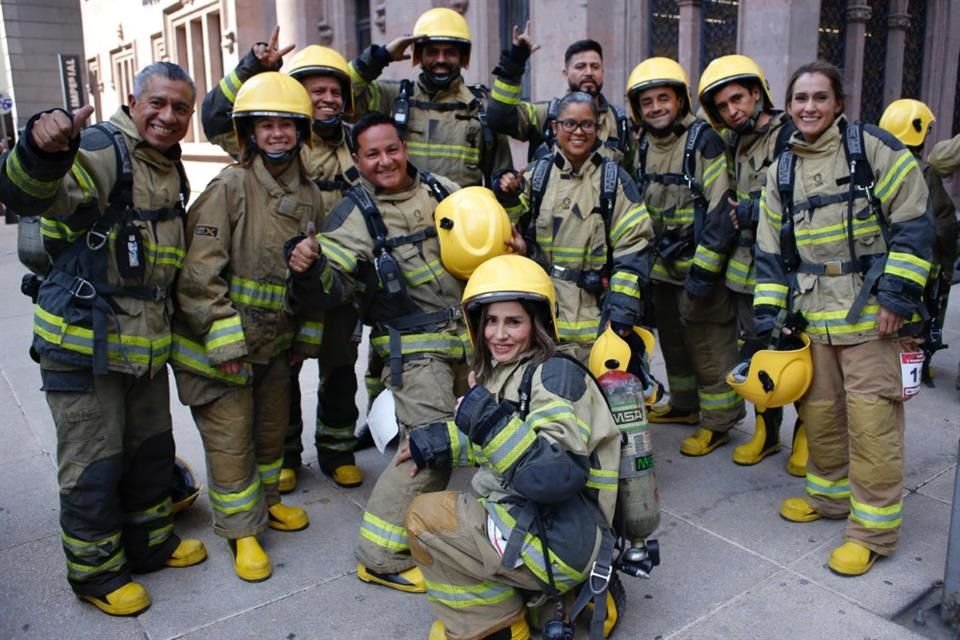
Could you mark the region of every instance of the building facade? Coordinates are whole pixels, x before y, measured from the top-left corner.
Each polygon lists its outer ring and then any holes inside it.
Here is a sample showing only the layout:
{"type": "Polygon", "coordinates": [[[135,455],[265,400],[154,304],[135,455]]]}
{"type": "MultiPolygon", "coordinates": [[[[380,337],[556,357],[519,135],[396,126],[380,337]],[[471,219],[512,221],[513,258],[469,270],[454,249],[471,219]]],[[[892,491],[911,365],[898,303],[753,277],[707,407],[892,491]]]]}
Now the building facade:
{"type": "MultiPolygon", "coordinates": [[[[652,54],[677,58],[688,72],[694,94],[700,71],[716,56],[737,52],[754,57],[765,70],[778,106],[782,106],[788,76],[799,65],[822,56],[843,69],[848,86],[847,113],[851,118],[878,119],[885,104],[898,97],[916,97],[928,103],[939,118],[931,140],[940,140],[960,131],[960,102],[957,95],[960,48],[960,0],[603,0],[473,0],[113,0],[80,0],[87,101],[95,105],[97,119],[104,119],[126,100],[136,70],[155,60],[172,60],[190,70],[198,85],[197,113],[183,146],[194,189],[200,190],[228,158],[205,140],[198,120],[201,97],[258,41],[266,41],[274,24],[280,26],[280,43],[301,46],[317,42],[338,49],[349,58],[371,42],[384,43],[411,31],[417,15],[434,6],[449,6],[465,14],[473,32],[474,49],[467,80],[488,83],[501,49],[508,45],[512,26],[531,19],[533,38],[542,48],[532,56],[525,90],[529,99],[544,100],[564,92],[563,53],[569,42],[586,37],[597,39],[605,47],[605,94],[621,101],[626,79],[633,66],[652,54]]],[[[391,64],[384,77],[401,78],[416,75],[408,61],[391,64]]],[[[29,112],[16,111],[16,118],[21,127],[29,112]]],[[[0,7],[28,3],[0,0],[0,7]]]]}

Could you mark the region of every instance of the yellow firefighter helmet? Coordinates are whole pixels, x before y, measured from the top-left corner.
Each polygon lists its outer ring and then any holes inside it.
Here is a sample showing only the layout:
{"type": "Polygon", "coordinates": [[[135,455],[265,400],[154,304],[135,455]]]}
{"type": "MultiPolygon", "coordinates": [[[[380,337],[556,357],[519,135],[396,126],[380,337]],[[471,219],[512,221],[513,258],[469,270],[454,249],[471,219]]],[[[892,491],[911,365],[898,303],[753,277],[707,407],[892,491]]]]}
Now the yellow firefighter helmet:
{"type": "Polygon", "coordinates": [[[170,492],[172,504],[171,512],[175,514],[185,509],[194,503],[198,496],[200,491],[200,486],[197,482],[192,469],[182,458],[175,457],[174,474],[170,492]]]}
{"type": "Polygon", "coordinates": [[[450,42],[458,45],[462,51],[461,68],[468,68],[470,59],[472,38],[469,27],[464,17],[454,10],[447,8],[435,8],[427,11],[420,16],[414,26],[412,35],[422,40],[415,42],[412,62],[415,67],[421,64],[421,49],[424,42],[450,42]]]}
{"type": "MultiPolygon", "coordinates": [[[[627,342],[609,326],[597,339],[591,349],[588,360],[588,368],[597,379],[610,370],[627,371],[632,353],[631,349],[627,342]]],[[[655,346],[655,337],[649,330],[636,325],[633,330],[641,339],[644,345],[646,358],[649,362],[655,346]]]]}
{"type": "Polygon", "coordinates": [[[803,344],[795,349],[778,350],[768,349],[756,352],[749,362],[742,363],[727,374],[727,383],[744,399],[754,404],[759,412],[772,408],[783,407],[796,401],[805,394],[812,380],[813,368],[809,337],[805,334],[800,334],[799,339],[803,344]]]}
{"type": "Polygon", "coordinates": [[[699,101],[712,125],[716,129],[727,127],[715,107],[713,100],[715,92],[728,83],[740,80],[755,81],[760,85],[765,108],[771,109],[775,106],[769,86],[761,68],[752,58],[738,54],[732,54],[717,58],[710,62],[701,75],[699,87],[699,101]]]}
{"type": "Polygon", "coordinates": [[[462,304],[471,341],[476,345],[476,337],[482,329],[478,325],[482,306],[495,302],[518,300],[528,300],[541,303],[546,307],[547,313],[548,330],[555,340],[558,339],[557,328],[557,310],[556,295],[553,283],[549,276],[540,265],[528,258],[514,254],[505,254],[486,261],[475,270],[466,285],[462,298],[462,304]]]}
{"type": "Polygon", "coordinates": [[[333,49],[318,45],[310,45],[296,52],[290,60],[286,72],[290,76],[299,80],[314,75],[330,75],[335,77],[340,81],[343,95],[343,112],[348,115],[353,114],[353,102],[352,87],[347,60],[340,53],[333,49]]]}
{"type": "Polygon", "coordinates": [[[242,84],[237,93],[234,103],[232,117],[238,142],[242,145],[248,144],[248,136],[252,130],[252,120],[256,117],[278,117],[291,118],[295,121],[303,143],[311,144],[311,127],[314,111],[310,98],[302,84],[288,75],[279,72],[269,71],[255,75],[242,84]]]}
{"type": "Polygon", "coordinates": [[[680,117],[691,111],[691,102],[687,74],[677,62],[671,59],[663,57],[651,57],[636,66],[629,75],[626,87],[626,95],[634,121],[638,124],[642,123],[640,111],[636,99],[638,94],[647,89],[659,86],[666,85],[676,88],[685,101],[684,107],[681,111],[680,117]]]}
{"type": "Polygon", "coordinates": [[[935,120],[934,114],[925,103],[914,99],[900,99],[893,102],[885,109],[879,122],[879,126],[893,135],[906,146],[911,147],[922,145],[930,127],[935,120]]]}
{"type": "Polygon", "coordinates": [[[477,267],[487,260],[508,252],[507,241],[511,239],[512,227],[506,211],[489,189],[479,186],[471,186],[451,193],[436,207],[434,215],[440,248],[441,259],[445,269],[456,277],[464,280],[468,279],[477,267]]]}

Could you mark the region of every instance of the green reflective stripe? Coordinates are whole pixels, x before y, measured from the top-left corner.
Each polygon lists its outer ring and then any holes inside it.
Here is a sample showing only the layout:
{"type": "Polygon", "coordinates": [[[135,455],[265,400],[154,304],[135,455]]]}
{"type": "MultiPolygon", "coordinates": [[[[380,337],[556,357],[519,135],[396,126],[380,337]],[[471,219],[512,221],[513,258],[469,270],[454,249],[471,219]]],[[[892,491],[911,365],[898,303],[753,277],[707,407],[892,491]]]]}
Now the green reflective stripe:
{"type": "Polygon", "coordinates": [[[119,572],[126,564],[126,558],[124,549],[120,548],[104,562],[98,565],[94,565],[84,564],[67,559],[66,563],[68,571],[68,578],[71,580],[81,582],[86,580],[95,575],[112,572],[119,572]]]}
{"type": "Polygon", "coordinates": [[[589,477],[587,483],[587,487],[598,490],[615,491],[618,489],[619,475],[619,470],[608,470],[593,468],[589,469],[589,477]]]}
{"type": "Polygon", "coordinates": [[[732,390],[716,393],[710,393],[698,388],[698,395],[701,411],[720,411],[733,409],[743,405],[743,400],[737,393],[732,390]]]}
{"type": "Polygon", "coordinates": [[[868,331],[876,327],[876,320],[880,305],[874,304],[864,306],[858,322],[851,324],[847,323],[846,317],[849,310],[845,309],[830,311],[804,311],[804,317],[808,320],[809,324],[806,330],[809,334],[822,335],[852,333],[868,331]]]}
{"type": "Polygon", "coordinates": [[[727,264],[726,279],[731,282],[752,287],[756,285],[754,270],[751,265],[739,261],[732,256],[727,264]]]}
{"type": "Polygon", "coordinates": [[[590,342],[596,339],[598,327],[598,320],[577,322],[558,320],[557,325],[558,334],[561,342],[590,342]]]}
{"type": "Polygon", "coordinates": [[[86,204],[98,196],[95,183],[87,172],[75,159],[71,167],[70,171],[78,185],[82,194],[82,203],[86,204]]]}
{"type": "Polygon", "coordinates": [[[438,258],[428,262],[421,266],[408,272],[404,270],[404,276],[407,282],[411,286],[420,286],[437,279],[440,274],[444,272],[441,260],[438,258]]]}
{"type": "Polygon", "coordinates": [[[472,607],[493,605],[509,599],[514,596],[515,590],[508,585],[485,581],[468,586],[441,583],[425,580],[427,591],[428,600],[435,602],[452,609],[466,609],[472,607]]]}
{"type": "Polygon", "coordinates": [[[58,220],[51,218],[41,217],[40,222],[41,236],[56,241],[64,241],[73,242],[86,232],[81,230],[76,231],[72,229],[66,224],[58,220]]]}
{"type": "Polygon", "coordinates": [[[491,92],[492,99],[498,102],[511,106],[517,106],[521,101],[522,85],[509,83],[498,77],[494,81],[491,92]]]}
{"type": "Polygon", "coordinates": [[[456,466],[473,466],[476,462],[476,458],[474,446],[467,436],[458,429],[454,421],[446,421],[448,437],[450,442],[450,448],[452,464],[456,466]]]}
{"type": "Polygon", "coordinates": [[[640,299],[639,278],[636,274],[618,271],[611,276],[609,283],[609,290],[613,293],[618,293],[636,299],[640,299]]]}
{"type": "Polygon", "coordinates": [[[919,171],[919,166],[912,154],[906,151],[902,151],[893,166],[885,172],[883,177],[880,182],[876,185],[875,194],[884,204],[888,200],[891,195],[899,188],[908,173],[916,167],[919,171]]]}
{"type": "Polygon", "coordinates": [[[208,491],[211,507],[222,514],[229,515],[249,511],[255,506],[262,495],[260,477],[257,473],[248,485],[239,491],[234,492],[216,491],[211,487],[208,491]]]}
{"type": "Polygon", "coordinates": [[[671,225],[686,226],[694,223],[695,219],[695,212],[692,206],[677,208],[671,208],[659,209],[647,204],[648,215],[655,219],[660,221],[665,225],[671,225]]]}
{"type": "MultiPolygon", "coordinates": [[[[402,354],[426,353],[430,352],[457,357],[462,357],[466,354],[465,343],[466,336],[460,336],[448,333],[420,333],[416,334],[401,335],[401,350],[402,354]]],[[[389,336],[384,335],[371,339],[371,344],[381,356],[389,356],[389,336]]]]}
{"type": "Polygon", "coordinates": [[[364,510],[360,532],[360,536],[370,542],[391,552],[405,552],[409,551],[408,539],[406,529],[402,526],[392,524],[364,510]]]}
{"type": "Polygon", "coordinates": [[[60,185],[61,180],[44,181],[33,178],[24,169],[20,156],[21,151],[19,146],[16,146],[13,152],[9,154],[6,169],[9,177],[14,186],[33,198],[40,200],[46,200],[54,197],[60,185]]]}
{"type": "Polygon", "coordinates": [[[540,124],[537,114],[536,106],[531,103],[527,102],[522,102],[521,107],[526,111],[527,120],[529,124],[539,128],[540,124]]]}
{"type": "Polygon", "coordinates": [[[75,556],[96,556],[104,558],[113,554],[120,545],[121,535],[120,531],[99,540],[91,541],[82,540],[72,537],[61,530],[61,542],[65,549],[71,554],[75,556]]]}
{"type": "Polygon", "coordinates": [[[915,256],[901,252],[891,251],[888,256],[883,273],[894,275],[910,281],[914,282],[920,286],[924,287],[929,276],[931,264],[927,261],[915,256]]]}
{"type": "Polygon", "coordinates": [[[656,274],[668,279],[676,279],[675,273],[681,276],[685,276],[693,263],[693,258],[670,261],[672,268],[668,269],[665,264],[665,259],[657,257],[653,267],[652,273],[656,274]]]}
{"type": "MultiPolygon", "coordinates": [[[[91,329],[67,324],[63,318],[47,311],[39,305],[34,306],[34,333],[43,340],[67,350],[89,356],[93,354],[94,337],[91,329]]],[[[109,361],[143,364],[150,364],[151,360],[165,362],[169,354],[171,337],[167,335],[152,340],[146,337],[129,335],[118,335],[112,332],[107,334],[107,356],[109,361]]]]}
{"type": "Polygon", "coordinates": [[[237,313],[227,317],[218,319],[214,321],[205,337],[205,348],[208,353],[212,350],[226,346],[245,342],[241,318],[237,313]]]}
{"type": "Polygon", "coordinates": [[[430,142],[417,142],[408,140],[407,145],[409,156],[431,158],[449,158],[458,160],[463,162],[475,164],[479,162],[479,152],[478,148],[461,145],[442,144],[430,142]]]}
{"type": "Polygon", "coordinates": [[[564,400],[557,400],[546,403],[528,414],[527,421],[530,427],[536,430],[547,424],[565,421],[572,421],[576,424],[580,438],[585,444],[589,442],[592,431],[589,425],[581,420],[576,414],[572,406],[564,400]]]}
{"type": "Polygon", "coordinates": [[[621,217],[609,232],[610,242],[614,246],[618,245],[623,236],[631,229],[638,225],[643,224],[644,219],[650,219],[646,206],[640,202],[638,205],[631,208],[625,215],[621,217]]]}
{"type": "Polygon", "coordinates": [[[153,547],[165,543],[173,532],[174,527],[172,523],[149,531],[148,538],[148,546],[153,547]]]}
{"type": "Polygon", "coordinates": [[[760,209],[765,214],[768,224],[775,233],[779,234],[782,223],[782,217],[780,213],[771,209],[767,204],[766,192],[764,192],[760,200],[760,209]]]}
{"type": "Polygon", "coordinates": [[[186,253],[184,249],[173,245],[160,245],[150,242],[144,242],[144,252],[148,262],[152,262],[153,264],[171,266],[179,270],[182,266],[186,253]]]}
{"type": "MultiPolygon", "coordinates": [[[[847,225],[845,221],[835,224],[816,228],[802,227],[796,228],[795,235],[798,246],[810,247],[828,244],[834,242],[846,242],[847,236],[847,225]]],[[[875,218],[871,217],[864,221],[855,220],[853,226],[855,238],[879,234],[881,230],[875,218]]]]}
{"type": "Polygon", "coordinates": [[[482,447],[484,455],[496,471],[501,474],[506,473],[533,444],[536,440],[536,436],[531,427],[517,416],[514,416],[495,436],[482,447]]]}
{"type": "Polygon", "coordinates": [[[253,280],[234,275],[230,275],[229,280],[229,295],[232,300],[246,305],[278,312],[283,309],[286,292],[286,286],[253,280]]]}
{"type": "Polygon", "coordinates": [[[716,158],[709,162],[703,172],[702,178],[703,184],[703,190],[705,190],[721,175],[726,172],[726,158],[724,154],[720,154],[716,158]]]}
{"type": "Polygon", "coordinates": [[[555,262],[562,262],[576,266],[579,266],[580,262],[593,260],[602,266],[606,261],[606,247],[602,248],[602,254],[596,255],[588,253],[582,244],[573,246],[552,244],[551,248],[552,256],[555,262]]]}
{"type": "Polygon", "coordinates": [[[276,484],[278,481],[283,461],[282,457],[274,461],[266,464],[257,464],[257,469],[261,482],[265,485],[276,484]]]}
{"type": "Polygon", "coordinates": [[[697,390],[696,376],[672,376],[668,373],[667,375],[669,388],[671,392],[691,392],[697,390]]]}
{"type": "Polygon", "coordinates": [[[510,220],[511,224],[517,224],[523,214],[526,210],[526,207],[523,203],[509,207],[506,207],[506,211],[510,220]]]}
{"type": "Polygon", "coordinates": [[[174,335],[173,338],[170,359],[175,365],[179,365],[206,377],[220,379],[235,384],[242,385],[247,383],[251,376],[251,370],[245,362],[242,366],[241,372],[236,374],[225,374],[211,365],[205,348],[199,343],[192,341],[181,335],[174,335]]]}
{"type": "Polygon", "coordinates": [[[348,74],[350,78],[352,84],[355,89],[358,85],[360,86],[364,86],[367,84],[363,77],[357,72],[352,62],[348,63],[348,74]]]}
{"type": "Polygon", "coordinates": [[[128,524],[144,524],[151,521],[163,518],[168,517],[172,514],[171,507],[171,500],[169,497],[159,503],[147,509],[135,512],[126,513],[124,516],[124,522],[128,524]]]}
{"type": "Polygon", "coordinates": [[[719,273],[722,269],[724,259],[723,255],[706,247],[705,245],[701,244],[697,246],[693,262],[693,264],[711,273],[719,273]]]}
{"type": "Polygon", "coordinates": [[[830,498],[848,498],[850,494],[849,478],[845,478],[835,481],[831,481],[807,471],[805,483],[805,489],[808,494],[812,496],[820,495],[830,498]]]}
{"type": "MultiPolygon", "coordinates": [[[[528,532],[524,536],[520,554],[525,564],[537,577],[542,583],[548,583],[549,579],[547,575],[542,543],[538,536],[528,532]]],[[[552,551],[548,551],[555,585],[558,592],[563,593],[582,583],[588,575],[587,571],[577,571],[568,565],[552,551]]],[[[499,530],[508,538],[516,523],[515,519],[510,515],[506,507],[499,504],[483,501],[488,513],[491,517],[499,530]]]]}
{"type": "Polygon", "coordinates": [[[851,495],[850,500],[851,509],[850,518],[867,528],[884,530],[900,527],[902,523],[902,501],[886,507],[876,507],[856,501],[851,495]]]}
{"type": "MultiPolygon", "coordinates": [[[[318,239],[322,254],[330,260],[341,267],[346,273],[353,273],[357,267],[356,257],[339,243],[325,236],[320,235],[318,239]]],[[[327,283],[323,283],[326,290],[327,283]]]]}
{"type": "Polygon", "coordinates": [[[755,288],[753,306],[767,305],[782,308],[786,307],[787,296],[789,292],[789,288],[785,285],[773,283],[764,283],[758,282],[755,288]]]}
{"type": "Polygon", "coordinates": [[[235,101],[237,92],[241,86],[243,84],[235,70],[234,70],[220,80],[219,87],[223,94],[232,105],[235,101]]]}
{"type": "Polygon", "coordinates": [[[322,342],[324,330],[324,323],[320,321],[304,321],[299,328],[296,337],[295,341],[303,344],[320,345],[322,342]]]}

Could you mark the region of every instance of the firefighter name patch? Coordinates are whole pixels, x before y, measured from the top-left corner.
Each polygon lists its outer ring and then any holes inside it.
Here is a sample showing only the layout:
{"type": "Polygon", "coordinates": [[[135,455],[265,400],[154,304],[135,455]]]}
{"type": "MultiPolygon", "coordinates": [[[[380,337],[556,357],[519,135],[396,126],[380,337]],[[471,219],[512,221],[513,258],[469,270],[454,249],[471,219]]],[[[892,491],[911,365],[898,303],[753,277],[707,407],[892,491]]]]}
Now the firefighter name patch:
{"type": "Polygon", "coordinates": [[[214,238],[218,237],[219,233],[218,227],[209,225],[197,225],[195,229],[195,235],[205,237],[214,238]]]}

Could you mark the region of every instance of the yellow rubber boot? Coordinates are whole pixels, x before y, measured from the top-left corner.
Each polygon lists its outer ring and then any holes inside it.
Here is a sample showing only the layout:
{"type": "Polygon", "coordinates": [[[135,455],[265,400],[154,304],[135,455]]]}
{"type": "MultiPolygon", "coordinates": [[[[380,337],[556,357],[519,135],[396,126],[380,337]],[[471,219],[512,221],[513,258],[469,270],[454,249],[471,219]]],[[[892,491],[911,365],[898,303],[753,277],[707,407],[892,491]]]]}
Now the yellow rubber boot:
{"type": "MultiPolygon", "coordinates": [[[[767,457],[781,451],[779,440],[779,424],[768,425],[766,419],[775,409],[756,414],[755,430],[751,440],[744,444],[736,447],[732,454],[732,461],[739,465],[749,466],[757,464],[767,457]]],[[[776,422],[776,418],[771,422],[776,422]]]]}
{"type": "MultiPolygon", "coordinates": [[[[529,627],[525,619],[522,619],[512,624],[509,628],[502,629],[490,635],[484,636],[484,640],[531,640],[531,635],[529,627]]],[[[446,640],[446,634],[444,624],[439,620],[435,620],[432,624],[430,628],[427,640],[446,640]]]]}
{"type": "Polygon", "coordinates": [[[105,613],[115,616],[130,616],[137,615],[149,608],[151,601],[148,593],[142,584],[132,581],[101,597],[82,595],[77,596],[81,599],[92,604],[105,613]]]}
{"type": "Polygon", "coordinates": [[[720,446],[729,442],[729,434],[711,431],[703,428],[698,428],[694,434],[684,439],[681,444],[680,451],[683,455],[691,456],[695,457],[707,455],[720,446]]]}
{"type": "Polygon", "coordinates": [[[309,519],[304,509],[300,507],[290,506],[281,503],[277,503],[268,507],[268,526],[275,530],[289,532],[299,531],[305,529],[309,524],[309,519]]]}
{"type": "Polygon", "coordinates": [[[415,566],[402,572],[392,573],[379,573],[369,569],[362,564],[357,564],[357,576],[361,581],[384,586],[408,593],[422,593],[426,592],[425,580],[419,567],[415,566]]]}
{"type": "Polygon", "coordinates": [[[181,539],[179,544],[165,563],[167,567],[172,567],[179,568],[192,566],[203,562],[207,557],[207,551],[202,541],[195,539],[181,539]]]}
{"type": "Polygon", "coordinates": [[[287,494],[295,490],[297,485],[297,477],[296,470],[291,468],[282,468],[280,474],[278,484],[278,489],[280,494],[287,494]]]}
{"type": "Polygon", "coordinates": [[[862,575],[870,570],[878,557],[877,553],[854,541],[847,541],[832,551],[828,561],[828,567],[836,574],[850,577],[862,575]]]}
{"type": "Polygon", "coordinates": [[[249,536],[229,541],[234,557],[234,568],[237,575],[242,579],[249,582],[260,582],[270,577],[272,573],[272,563],[255,536],[249,536]]]}
{"type": "Polygon", "coordinates": [[[823,518],[817,511],[813,509],[806,500],[800,497],[792,497],[784,500],[781,506],[779,513],[781,517],[788,521],[798,523],[806,523],[815,521],[823,518]]]}
{"type": "Polygon", "coordinates": [[[786,469],[789,474],[796,477],[805,477],[807,463],[809,455],[808,444],[805,427],[802,422],[798,419],[793,441],[793,446],[792,451],[787,463],[786,469]]]}
{"type": "Polygon", "coordinates": [[[363,481],[363,474],[361,469],[355,464],[344,464],[333,469],[330,475],[337,485],[347,488],[353,488],[361,485],[363,481]]]}

